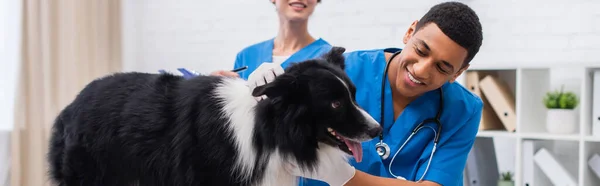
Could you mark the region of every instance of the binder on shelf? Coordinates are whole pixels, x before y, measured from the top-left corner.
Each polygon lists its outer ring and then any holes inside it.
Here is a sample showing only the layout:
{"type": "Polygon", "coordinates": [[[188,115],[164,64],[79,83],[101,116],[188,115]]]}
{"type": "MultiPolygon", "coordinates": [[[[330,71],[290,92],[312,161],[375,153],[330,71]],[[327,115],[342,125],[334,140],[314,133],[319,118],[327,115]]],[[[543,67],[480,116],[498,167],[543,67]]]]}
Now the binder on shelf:
{"type": "Polygon", "coordinates": [[[600,70],[596,70],[593,72],[592,91],[592,97],[593,101],[592,108],[592,134],[595,136],[600,136],[600,70]]]}
{"type": "Polygon", "coordinates": [[[468,157],[465,168],[464,175],[465,178],[464,179],[466,180],[464,186],[479,186],[479,180],[478,171],[477,167],[476,158],[473,152],[473,150],[471,150],[471,151],[468,155],[468,157]]]}
{"type": "Polygon", "coordinates": [[[468,155],[468,157],[465,168],[465,176],[467,180],[467,184],[464,186],[481,186],[496,185],[499,179],[499,172],[497,162],[495,149],[494,142],[492,138],[480,138],[476,140],[476,141],[468,155]]]}
{"type": "Polygon", "coordinates": [[[491,75],[488,75],[479,82],[479,86],[482,92],[486,97],[488,101],[493,109],[495,113],[502,123],[507,131],[514,132],[516,128],[516,120],[515,97],[508,87],[507,83],[491,75]]]}
{"type": "Polygon", "coordinates": [[[465,169],[463,171],[463,186],[469,186],[469,182],[467,174],[467,169],[465,166],[465,169]]]}
{"type": "Polygon", "coordinates": [[[600,156],[598,154],[594,154],[589,160],[588,163],[587,163],[592,173],[593,172],[599,179],[600,177],[600,156]]]}
{"type": "Polygon", "coordinates": [[[505,128],[500,120],[489,103],[485,95],[483,95],[480,88],[479,83],[486,75],[490,74],[485,72],[479,71],[466,71],[466,80],[465,84],[468,89],[482,99],[484,106],[479,127],[479,130],[504,130],[505,128]]]}
{"type": "Polygon", "coordinates": [[[534,145],[535,141],[529,140],[524,140],[522,143],[522,170],[523,174],[522,178],[523,186],[535,186],[534,177],[535,164],[534,161],[535,147],[534,145]]]}
{"type": "Polygon", "coordinates": [[[576,186],[578,185],[576,181],[572,175],[555,159],[553,155],[544,148],[541,148],[534,156],[534,161],[550,181],[556,186],[576,186]]]}

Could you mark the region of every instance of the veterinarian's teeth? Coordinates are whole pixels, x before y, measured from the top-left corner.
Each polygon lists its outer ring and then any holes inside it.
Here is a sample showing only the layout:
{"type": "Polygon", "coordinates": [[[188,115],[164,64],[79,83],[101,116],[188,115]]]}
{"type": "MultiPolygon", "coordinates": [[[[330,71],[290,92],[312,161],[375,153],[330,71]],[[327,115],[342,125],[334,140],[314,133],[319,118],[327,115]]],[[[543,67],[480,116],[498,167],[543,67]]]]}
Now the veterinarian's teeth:
{"type": "Polygon", "coordinates": [[[305,8],[305,5],[300,3],[291,3],[290,5],[294,7],[305,8]]]}
{"type": "Polygon", "coordinates": [[[409,73],[408,75],[410,80],[415,83],[417,84],[421,84],[422,82],[419,81],[414,78],[414,76],[411,76],[413,75],[409,73]]]}

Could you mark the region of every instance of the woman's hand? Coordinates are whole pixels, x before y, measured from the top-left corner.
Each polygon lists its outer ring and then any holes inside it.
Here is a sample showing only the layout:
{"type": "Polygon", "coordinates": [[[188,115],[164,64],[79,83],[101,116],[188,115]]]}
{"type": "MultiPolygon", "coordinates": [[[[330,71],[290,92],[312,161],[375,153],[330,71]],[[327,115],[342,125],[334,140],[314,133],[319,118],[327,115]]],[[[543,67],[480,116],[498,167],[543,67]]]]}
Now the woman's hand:
{"type": "Polygon", "coordinates": [[[209,74],[212,76],[218,76],[235,77],[240,77],[238,73],[230,71],[224,70],[220,70],[212,72],[209,74]]]}

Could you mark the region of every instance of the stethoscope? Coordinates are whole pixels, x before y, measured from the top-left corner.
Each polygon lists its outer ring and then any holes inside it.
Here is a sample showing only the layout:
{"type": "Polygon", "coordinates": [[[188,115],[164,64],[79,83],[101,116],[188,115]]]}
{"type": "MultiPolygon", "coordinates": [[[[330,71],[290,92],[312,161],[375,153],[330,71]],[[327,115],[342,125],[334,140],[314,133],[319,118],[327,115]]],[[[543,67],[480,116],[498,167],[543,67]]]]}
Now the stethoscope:
{"type": "MultiPolygon", "coordinates": [[[[390,174],[398,179],[407,180],[403,177],[394,175],[391,170],[392,164],[396,156],[403,148],[412,137],[420,130],[424,128],[430,128],[434,132],[435,136],[433,142],[433,146],[426,169],[425,170],[419,181],[423,179],[427,172],[438,143],[442,127],[440,120],[441,112],[443,109],[443,93],[442,88],[439,88],[440,100],[440,107],[435,118],[429,118],[424,120],[413,129],[409,137],[405,141],[402,145],[397,151],[392,158],[389,165],[388,170],[390,174]],[[437,130],[436,130],[430,126],[423,125],[428,122],[434,122],[437,126],[437,130]]],[[[389,65],[394,57],[400,53],[399,51],[393,54],[390,59],[386,65],[384,73],[382,78],[381,99],[381,123],[382,129],[384,124],[384,97],[385,83],[387,79],[387,74],[389,65]]],[[[390,155],[390,148],[383,140],[383,130],[379,135],[379,141],[376,145],[376,150],[379,155],[383,160],[387,159],[390,155]]]]}

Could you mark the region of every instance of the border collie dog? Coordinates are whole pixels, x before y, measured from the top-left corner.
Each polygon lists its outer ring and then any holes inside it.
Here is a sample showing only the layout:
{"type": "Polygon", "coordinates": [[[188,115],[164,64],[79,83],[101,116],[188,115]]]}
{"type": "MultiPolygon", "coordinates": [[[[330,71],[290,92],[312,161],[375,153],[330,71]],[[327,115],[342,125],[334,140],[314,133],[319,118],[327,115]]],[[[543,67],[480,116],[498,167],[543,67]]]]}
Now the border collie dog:
{"type": "Polygon", "coordinates": [[[218,76],[200,76],[189,79],[174,75],[130,72],[118,73],[91,81],[56,118],[52,131],[48,156],[50,181],[59,186],[219,186],[237,185],[280,186],[296,185],[297,179],[286,167],[309,173],[315,169],[326,170],[323,174],[337,171],[331,165],[333,161],[346,161],[352,156],[359,162],[363,156],[360,142],[372,139],[382,131],[380,125],[355,103],[355,87],[344,71],[343,47],[335,47],[321,57],[294,64],[288,68],[272,82],[255,88],[252,93],[243,79],[218,76]],[[257,101],[254,97],[266,95],[267,99],[257,101]]]}

